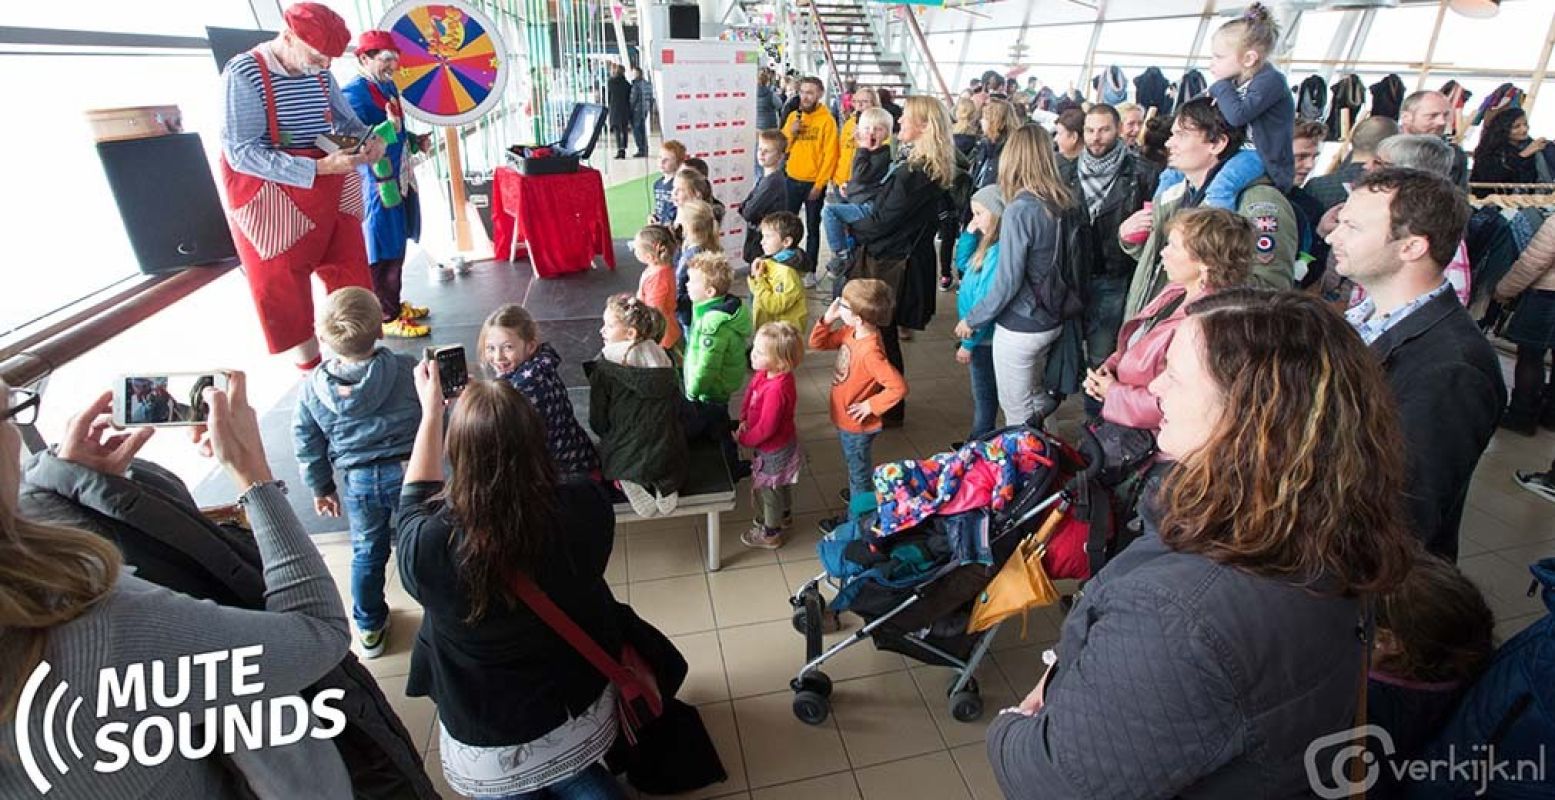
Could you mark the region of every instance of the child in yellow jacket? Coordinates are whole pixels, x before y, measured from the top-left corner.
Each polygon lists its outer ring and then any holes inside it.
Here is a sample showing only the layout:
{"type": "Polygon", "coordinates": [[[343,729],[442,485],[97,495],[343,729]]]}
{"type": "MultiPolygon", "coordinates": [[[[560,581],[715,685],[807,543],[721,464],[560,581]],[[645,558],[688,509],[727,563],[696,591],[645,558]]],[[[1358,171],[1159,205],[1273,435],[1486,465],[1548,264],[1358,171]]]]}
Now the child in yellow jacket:
{"type": "Polygon", "coordinates": [[[807,314],[805,292],[800,274],[808,271],[805,252],[795,247],[803,234],[803,224],[796,214],[784,211],[765,214],[760,223],[762,250],[766,255],[753,261],[748,283],[752,296],[752,307],[757,330],[767,322],[782,321],[792,324],[796,330],[805,330],[807,314]]]}

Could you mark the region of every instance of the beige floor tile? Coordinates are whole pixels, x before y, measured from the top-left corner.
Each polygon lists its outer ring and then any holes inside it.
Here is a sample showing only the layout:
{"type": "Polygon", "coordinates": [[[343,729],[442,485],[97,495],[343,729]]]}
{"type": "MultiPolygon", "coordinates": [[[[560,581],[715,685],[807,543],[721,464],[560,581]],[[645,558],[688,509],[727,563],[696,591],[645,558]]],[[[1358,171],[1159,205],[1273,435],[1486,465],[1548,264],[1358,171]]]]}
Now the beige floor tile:
{"type": "Polygon", "coordinates": [[[974,800],[1003,800],[1003,794],[997,783],[988,758],[985,744],[981,742],[953,748],[950,752],[974,800]]]}
{"type": "Polygon", "coordinates": [[[606,566],[605,577],[608,584],[623,584],[629,582],[627,537],[621,535],[619,528],[606,566]]]}
{"type": "Polygon", "coordinates": [[[677,696],[682,701],[697,705],[729,699],[729,688],[725,670],[725,662],[720,646],[718,633],[714,631],[671,637],[672,641],[687,661],[689,669],[686,680],[677,696]]]}
{"type": "Polygon", "coordinates": [[[436,717],[436,706],[430,699],[425,697],[406,697],[405,692],[406,678],[401,676],[379,679],[380,687],[393,709],[404,725],[418,751],[425,753],[430,749],[435,738],[433,734],[436,717]]]}
{"type": "Polygon", "coordinates": [[[626,538],[628,582],[637,582],[700,574],[704,571],[701,548],[698,541],[701,533],[694,528],[689,530],[672,530],[637,533],[626,538]]]}
{"type": "Polygon", "coordinates": [[[951,714],[947,692],[955,676],[955,671],[939,667],[921,667],[914,669],[910,673],[917,684],[938,729],[946,744],[953,748],[983,741],[989,724],[1001,709],[1017,704],[1020,698],[1013,691],[999,668],[990,659],[986,659],[975,675],[983,702],[983,715],[973,722],[959,722],[951,714]]]}
{"type": "Polygon", "coordinates": [[[1026,616],[1024,631],[1021,616],[1008,618],[996,634],[996,638],[991,648],[996,652],[1007,649],[1017,648],[1039,643],[1052,642],[1058,639],[1063,617],[1058,605],[1029,610],[1026,616]]]}
{"type": "Polygon", "coordinates": [[[1510,617],[1496,620],[1495,638],[1498,643],[1502,643],[1510,639],[1537,620],[1543,619],[1544,615],[1540,613],[1536,613],[1517,617],[1510,617]]]}
{"type": "Polygon", "coordinates": [[[789,620],[720,629],[716,634],[722,647],[724,663],[729,678],[728,690],[734,699],[785,691],[804,661],[804,640],[793,628],[789,620]]]}
{"type": "Polygon", "coordinates": [[[1016,697],[1023,697],[1035,686],[1047,669],[1047,665],[1042,661],[1042,653],[1052,645],[1046,644],[1039,644],[995,652],[991,655],[1016,697]]]}
{"type": "Polygon", "coordinates": [[[776,551],[747,547],[740,539],[753,525],[749,519],[736,521],[727,520],[721,526],[721,559],[722,571],[736,570],[752,567],[773,565],[779,560],[776,551]]]}
{"type": "MultiPolygon", "coordinates": [[[[390,630],[384,653],[374,660],[363,659],[362,664],[380,681],[384,678],[407,675],[414,643],[422,620],[422,613],[419,608],[403,609],[391,606],[390,617],[390,630]]],[[[360,641],[353,629],[352,650],[361,658],[360,641]]]]}
{"type": "Polygon", "coordinates": [[[843,737],[850,763],[857,768],[942,750],[947,747],[923,699],[910,675],[904,671],[844,681],[835,682],[831,698],[833,713],[843,737]]]}
{"type": "Polygon", "coordinates": [[[850,771],[752,791],[752,800],[859,800],[860,794],[854,774],[850,771]]]}
{"type": "Polygon", "coordinates": [[[857,771],[856,775],[864,800],[970,800],[968,789],[949,753],[943,751],[879,765],[857,771]]]}
{"type": "Polygon", "coordinates": [[[763,696],[734,700],[733,706],[751,789],[757,789],[847,770],[849,766],[840,735],[832,719],[819,726],[809,726],[797,720],[792,713],[792,695],[787,691],[763,696]]]}
{"type": "Polygon", "coordinates": [[[630,584],[631,602],[637,613],[667,635],[678,635],[708,631],[715,627],[711,603],[707,589],[707,580],[703,574],[630,584]]]}
{"type": "Polygon", "coordinates": [[[707,575],[707,581],[712,593],[713,611],[720,628],[776,620],[789,620],[791,609],[787,601],[787,587],[779,566],[774,564],[747,569],[723,570],[707,575]]]}
{"type": "Polygon", "coordinates": [[[774,552],[777,560],[785,563],[797,561],[817,560],[816,544],[825,536],[819,529],[819,523],[831,515],[831,511],[818,511],[809,513],[796,513],[787,534],[783,547],[774,552]]]}

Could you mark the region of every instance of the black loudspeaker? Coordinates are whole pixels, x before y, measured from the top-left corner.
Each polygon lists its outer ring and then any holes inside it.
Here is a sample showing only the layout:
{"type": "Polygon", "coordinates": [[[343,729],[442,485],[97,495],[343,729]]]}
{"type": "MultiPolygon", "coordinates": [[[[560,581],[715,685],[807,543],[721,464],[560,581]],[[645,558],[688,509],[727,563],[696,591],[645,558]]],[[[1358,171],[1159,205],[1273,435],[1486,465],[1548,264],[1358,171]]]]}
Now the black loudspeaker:
{"type": "Polygon", "coordinates": [[[225,213],[198,133],[184,133],[157,137],[98,143],[98,151],[141,271],[152,274],[198,265],[206,265],[237,256],[225,213]]]}
{"type": "Polygon", "coordinates": [[[695,40],[700,39],[700,8],[696,5],[671,5],[667,7],[669,18],[669,39],[686,39],[695,40]]]}

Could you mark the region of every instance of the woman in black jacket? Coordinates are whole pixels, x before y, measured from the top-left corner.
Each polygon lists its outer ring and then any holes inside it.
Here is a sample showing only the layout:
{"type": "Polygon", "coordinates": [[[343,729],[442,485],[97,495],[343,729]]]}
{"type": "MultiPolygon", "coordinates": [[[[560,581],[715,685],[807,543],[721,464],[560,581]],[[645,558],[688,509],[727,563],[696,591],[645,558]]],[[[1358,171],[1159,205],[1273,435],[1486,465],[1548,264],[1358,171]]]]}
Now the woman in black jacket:
{"type": "Polygon", "coordinates": [[[767,68],[761,68],[758,72],[758,81],[756,93],[756,115],[755,122],[757,131],[779,128],[778,110],[783,101],[773,87],[774,76],[771,70],[767,68]]]}
{"type": "MultiPolygon", "coordinates": [[[[1526,112],[1520,108],[1510,107],[1493,114],[1486,123],[1475,151],[1470,181],[1476,183],[1535,183],[1539,181],[1539,174],[1536,160],[1548,142],[1543,139],[1531,140],[1526,112]]],[[[1482,196],[1494,193],[1499,190],[1493,189],[1475,189],[1475,195],[1482,196]]]]}
{"type": "Polygon", "coordinates": [[[983,136],[973,160],[972,177],[974,191],[995,183],[998,179],[1000,157],[1009,135],[1024,124],[1011,104],[1004,100],[990,99],[983,107],[981,125],[983,136]]]}
{"type": "Polygon", "coordinates": [[[444,402],[435,365],[424,361],[415,371],[423,416],[405,478],[398,533],[399,566],[404,587],[425,609],[412,656],[406,694],[431,697],[438,707],[441,762],[448,785],[462,794],[479,797],[623,797],[617,783],[598,762],[616,739],[615,688],[509,590],[511,578],[525,574],[607,653],[620,653],[622,638],[618,607],[603,577],[613,542],[613,507],[596,482],[560,485],[546,452],[543,420],[521,393],[503,381],[473,381],[456,402],[448,423],[447,448],[452,477],[442,484],[444,402]]]}
{"type": "Polygon", "coordinates": [[[1311,295],[1241,288],[1223,291],[1194,303],[1169,348],[1166,371],[1151,384],[1164,412],[1158,446],[1177,463],[1143,505],[1144,532],[1096,575],[1064,623],[1054,663],[1025,700],[993,721],[986,739],[994,773],[1007,798],[1308,797],[1310,769],[1330,791],[1343,770],[1366,661],[1365,599],[1393,590],[1408,571],[1414,547],[1403,521],[1404,444],[1386,385],[1371,353],[1339,314],[1311,295]]]}
{"type": "MultiPolygon", "coordinates": [[[[893,287],[896,291],[893,326],[881,328],[880,333],[887,360],[900,372],[904,367],[898,329],[923,330],[933,316],[937,299],[935,284],[937,267],[934,240],[941,214],[947,207],[947,193],[955,178],[955,161],[949,116],[943,104],[928,96],[910,96],[905,101],[898,137],[905,154],[877,195],[869,215],[850,226],[863,253],[875,264],[894,262],[905,263],[893,287]]],[[[888,426],[899,426],[903,418],[903,402],[882,417],[888,426]]],[[[861,259],[855,256],[853,277],[882,277],[878,274],[856,276],[861,259]]]]}

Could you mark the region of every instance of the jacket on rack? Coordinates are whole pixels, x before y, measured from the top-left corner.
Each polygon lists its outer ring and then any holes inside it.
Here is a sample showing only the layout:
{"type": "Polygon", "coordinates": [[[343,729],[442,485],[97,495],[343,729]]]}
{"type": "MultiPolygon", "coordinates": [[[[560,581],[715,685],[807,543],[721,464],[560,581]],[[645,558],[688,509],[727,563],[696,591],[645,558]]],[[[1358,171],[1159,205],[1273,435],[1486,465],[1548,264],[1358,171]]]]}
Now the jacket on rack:
{"type": "Polygon", "coordinates": [[[1406,92],[1405,84],[1397,74],[1390,74],[1370,87],[1371,105],[1371,115],[1385,117],[1397,120],[1399,116],[1401,104],[1406,92]]]}
{"type": "Polygon", "coordinates": [[[1176,99],[1179,104],[1184,103],[1206,93],[1208,88],[1208,82],[1198,70],[1191,69],[1186,71],[1180,82],[1176,99]]]}
{"type": "Polygon", "coordinates": [[[1167,116],[1173,113],[1173,103],[1170,93],[1170,83],[1158,67],[1151,66],[1134,79],[1136,103],[1146,110],[1153,107],[1157,109],[1157,116],[1167,116]]]}
{"type": "Polygon", "coordinates": [[[1541,225],[1528,246],[1524,249],[1511,269],[1495,286],[1495,295],[1503,297],[1513,297],[1526,290],[1555,291],[1555,216],[1551,216],[1541,225]]]}
{"type": "Polygon", "coordinates": [[[1327,119],[1329,95],[1328,86],[1321,76],[1313,75],[1303,80],[1299,86],[1297,101],[1297,114],[1301,119],[1320,121],[1327,119]]]}
{"type": "Polygon", "coordinates": [[[1107,104],[1116,105],[1125,102],[1128,98],[1128,81],[1122,69],[1116,66],[1110,66],[1104,72],[1093,79],[1093,83],[1099,89],[1102,101],[1107,104]]]}
{"type": "MultiPolygon", "coordinates": [[[[182,480],[158,465],[136,458],[123,476],[105,474],[62,459],[49,450],[31,456],[24,464],[17,511],[28,518],[90,531],[114,542],[138,577],[178,592],[226,606],[254,609],[265,608],[262,562],[252,534],[207,520],[182,480]]],[[[304,691],[305,698],[327,688],[345,691],[336,707],[346,716],[346,729],[332,741],[346,764],[357,798],[433,798],[437,796],[412,739],[374,678],[354,655],[348,654],[338,666],[304,691]]]]}
{"type": "Polygon", "coordinates": [[[1348,111],[1348,123],[1352,126],[1359,121],[1359,112],[1366,102],[1367,93],[1366,86],[1360,78],[1353,74],[1349,74],[1334,83],[1331,88],[1331,100],[1329,116],[1327,122],[1329,141],[1342,141],[1346,132],[1342,123],[1344,119],[1343,112],[1348,111]]]}
{"type": "Polygon", "coordinates": [[[1522,107],[1526,94],[1511,83],[1503,83],[1484,98],[1471,122],[1472,125],[1479,125],[1483,123],[1485,117],[1489,112],[1508,107],[1522,107]]]}

